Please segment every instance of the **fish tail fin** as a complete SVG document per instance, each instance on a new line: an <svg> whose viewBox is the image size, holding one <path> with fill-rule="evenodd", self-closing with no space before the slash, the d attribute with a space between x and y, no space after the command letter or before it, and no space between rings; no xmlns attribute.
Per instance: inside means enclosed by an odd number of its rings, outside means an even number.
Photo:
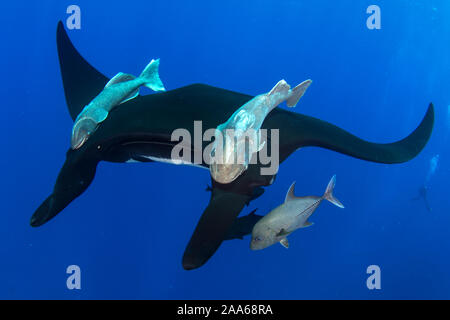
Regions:
<svg viewBox="0 0 450 320"><path fill-rule="evenodd" d="M291 90L290 96L287 100L287 106L290 107L295 107L298 102L302 96L303 96L307 89L311 84L312 80L309 79L304 81Z"/></svg>
<svg viewBox="0 0 450 320"><path fill-rule="evenodd" d="M140 78L144 81L144 86L145 86L154 91L165 91L164 85L163 84L159 76L159 59L155 60L152 60L145 68L139 77Z"/></svg>
<svg viewBox="0 0 450 320"><path fill-rule="evenodd" d="M334 175L331 179L329 183L323 196L323 198L329 201L335 205L341 208L344 208L343 204L336 198L334 197L333 193L336 181L336 175Z"/></svg>

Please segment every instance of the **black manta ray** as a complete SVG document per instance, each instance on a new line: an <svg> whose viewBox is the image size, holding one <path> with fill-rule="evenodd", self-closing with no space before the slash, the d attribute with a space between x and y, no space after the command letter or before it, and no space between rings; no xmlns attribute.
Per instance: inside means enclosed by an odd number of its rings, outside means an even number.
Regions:
<svg viewBox="0 0 450 320"><path fill-rule="evenodd" d="M124 163L131 160L145 162L156 160L170 159L172 149L177 142L171 141L171 133L178 128L184 128L193 133L194 121L201 120L204 128L214 128L228 119L234 111L252 98L252 96L202 84L194 84L182 88L138 97L125 103L111 111L107 119L103 122L82 147L76 150L68 149L65 162L57 178L53 191L35 212L31 219L31 225L35 227L40 226L54 217L72 201L86 190L95 176L97 164L101 161ZM325 148L357 158L373 162L393 164L405 162L415 157L425 146L431 134L434 121L434 109L431 103L425 116L419 126L406 138L395 143L379 144L365 141L331 124L315 118L277 108L268 115L261 128L270 129L279 129L279 158L280 164L292 153L302 147L313 146ZM189 270L202 266L217 250L237 217L246 204L254 198L255 189L270 185L274 181L274 176L260 174L261 164L250 164L247 170L238 178L230 184L223 185L212 180L212 189L210 201L203 213L185 251L182 262L184 268ZM82 109L102 90L109 79L89 64L75 49L60 21L57 30L57 45L62 77L66 100L71 117L75 119ZM206 162L200 165L208 168Z"/></svg>

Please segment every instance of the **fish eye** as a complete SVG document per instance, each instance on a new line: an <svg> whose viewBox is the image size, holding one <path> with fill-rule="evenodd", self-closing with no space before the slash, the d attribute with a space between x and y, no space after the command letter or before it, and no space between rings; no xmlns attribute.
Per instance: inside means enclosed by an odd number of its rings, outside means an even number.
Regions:
<svg viewBox="0 0 450 320"><path fill-rule="evenodd" d="M259 237L256 237L255 236L254 241L260 241L263 240Z"/></svg>

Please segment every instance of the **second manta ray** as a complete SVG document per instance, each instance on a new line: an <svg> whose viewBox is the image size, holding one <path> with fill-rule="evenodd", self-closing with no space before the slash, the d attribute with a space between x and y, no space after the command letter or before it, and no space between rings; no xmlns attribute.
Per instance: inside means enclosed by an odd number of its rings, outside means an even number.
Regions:
<svg viewBox="0 0 450 320"><path fill-rule="evenodd" d="M253 153L260 151L264 145L260 138L260 129L265 119L270 112L283 102L286 101L288 107L295 107L298 102L312 82L308 79L291 90L285 80L281 80L274 86L270 92L256 96L242 106L224 123L217 127L215 135L215 141L213 146L211 155L213 159L210 166L211 176L218 182L224 184L230 183L238 178L248 167L249 162Z"/></svg>
<svg viewBox="0 0 450 320"><path fill-rule="evenodd" d="M203 128L215 128L228 119L238 108L251 100L253 96L203 84L193 84L173 90L140 96L126 102L123 106L112 109L108 116L79 149L69 148L53 188L47 197L35 211L30 222L33 227L41 226L53 218L89 187L97 172L100 178L105 178L103 170L97 170L98 164L103 161L118 163L136 161L149 163L171 159L172 149L179 143L172 140L172 134L176 129L185 128L194 137L194 121L202 120ZM434 109L431 103L418 127L402 140L390 143L376 143L366 141L338 127L320 119L278 108L268 114L260 129L279 129L280 170L288 156L305 147L320 147L353 157L373 162L394 164L409 161L419 154L430 138L434 122ZM221 184L212 179L212 192L203 212L184 252L182 264L185 269L195 269L206 263L220 246L241 211L256 194L255 189L272 185L276 175L261 175L262 165L250 163L247 170L234 181L228 184ZM85 60L72 44L61 21L57 30L57 45L63 85L69 113L74 121L80 113L103 89L109 79ZM108 190L115 195L101 201L108 201L107 208L114 208L114 203L124 200L113 189ZM89 212L89 207L78 212L87 223L94 212ZM111 215L119 224L121 219L133 219L133 214ZM135 201L145 193L133 186L136 193ZM209 145L209 141L203 141L201 152ZM209 165L203 161L200 166L209 170ZM392 121L391 113L385 109L385 115ZM180 203L180 214L193 213L184 211ZM169 178L178 183L178 177L174 175ZM188 188L192 188L191 182L184 182ZM170 214L168 211L151 214ZM401 110L406 106L393 106ZM204 193L202 186L197 192ZM206 174L199 170L198 175ZM155 179L152 183L161 183ZM154 201L158 201L156 193Z"/></svg>
<svg viewBox="0 0 450 320"><path fill-rule="evenodd" d="M344 207L341 202L333 196L333 192L336 179L334 175L329 183L323 196L321 197L314 196L298 197L295 196L295 181L291 186L286 196L285 202L273 210L256 223L252 232L252 238L250 246L252 250L258 250L263 249L275 243L280 242L285 248L289 247L287 236L297 229L307 227L313 225L308 220L324 199L343 209Z"/></svg>
<svg viewBox="0 0 450 320"><path fill-rule="evenodd" d="M124 103L138 96L139 92L139 87L143 85L155 91L165 91L164 87L159 77L158 71L159 67L159 59L150 62L139 77L135 77L131 75L120 72L109 81L99 95L94 98L81 112L77 117L74 124L72 132L71 145L72 149L77 149L81 147L88 138L96 129L98 125L106 119L109 113L116 105Z"/></svg>

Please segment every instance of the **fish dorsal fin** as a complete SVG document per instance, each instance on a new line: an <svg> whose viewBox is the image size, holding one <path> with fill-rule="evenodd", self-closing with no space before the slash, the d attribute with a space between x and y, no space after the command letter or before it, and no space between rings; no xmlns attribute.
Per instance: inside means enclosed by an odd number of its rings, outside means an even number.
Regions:
<svg viewBox="0 0 450 320"><path fill-rule="evenodd" d="M268 94L270 96L280 93L286 94L289 92L290 88L289 83L288 85L284 79L282 80L280 80L271 90Z"/></svg>
<svg viewBox="0 0 450 320"><path fill-rule="evenodd" d="M115 76L105 85L105 89L106 89L114 85L130 81L135 79L137 78L132 75L128 74L120 72ZM139 95L139 88L137 88L137 89L133 91L126 97L120 102L120 104L124 103L135 98Z"/></svg>
<svg viewBox="0 0 450 320"><path fill-rule="evenodd" d="M291 185L286 195L285 202L285 203L296 198L295 193L294 195L295 191L295 186L296 182L294 181Z"/></svg>
<svg viewBox="0 0 450 320"><path fill-rule="evenodd" d="M280 244L287 249L289 248L289 243L287 238L284 238L280 240Z"/></svg>
<svg viewBox="0 0 450 320"><path fill-rule="evenodd" d="M75 120L84 107L90 103L103 89L108 80L108 78L91 66L79 53L73 45L68 36L62 22L60 21L57 28L57 47L63 84L67 104L71 118Z"/></svg>
<svg viewBox="0 0 450 320"><path fill-rule="evenodd" d="M105 86L105 89L112 86L112 85L124 82L130 81L135 79L136 78L132 75L120 72L112 78Z"/></svg>

